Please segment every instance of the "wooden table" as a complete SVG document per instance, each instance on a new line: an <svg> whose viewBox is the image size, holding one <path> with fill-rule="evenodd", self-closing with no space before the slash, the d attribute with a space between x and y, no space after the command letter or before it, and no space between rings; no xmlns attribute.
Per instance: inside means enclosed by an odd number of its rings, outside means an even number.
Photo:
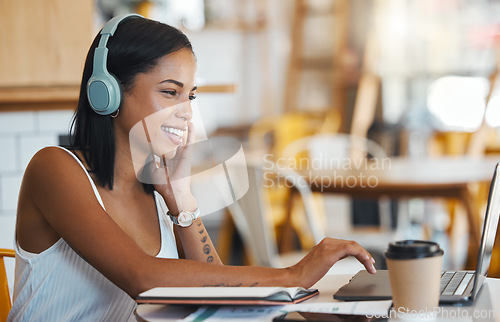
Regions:
<svg viewBox="0 0 500 322"><path fill-rule="evenodd" d="M496 164L500 159L500 157L474 158L455 158L421 159L394 158L362 164L346 164L328 170L314 169L311 163L311 169L303 169L299 171L309 184L312 191L318 192L347 194L354 197L371 198L379 198L385 196L393 198L415 197L452 198L461 202L465 209L469 226L471 248L477 250L479 246L481 227L479 221L478 207L474 203L474 197L470 188L471 183L487 183L491 181Z"/></svg>
<svg viewBox="0 0 500 322"><path fill-rule="evenodd" d="M487 278L486 282L474 303L469 303L462 306L440 306L440 311L436 321L500 321L500 301L497 300L500 296L500 279ZM156 305L142 305L137 306L136 315L139 321L172 321L182 319L197 309L197 306ZM333 295L340 287L347 283L354 274L333 274L324 276L313 288L317 288L321 291L319 295L308 300L302 303L324 303L335 302ZM246 319L247 322L253 319Z"/></svg>

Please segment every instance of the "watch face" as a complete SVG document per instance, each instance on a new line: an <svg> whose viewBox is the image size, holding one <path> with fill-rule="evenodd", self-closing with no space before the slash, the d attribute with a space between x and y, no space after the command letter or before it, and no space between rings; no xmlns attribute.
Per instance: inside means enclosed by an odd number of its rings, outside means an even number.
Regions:
<svg viewBox="0 0 500 322"><path fill-rule="evenodd" d="M187 227L191 225L194 219L194 217L192 213L186 212L181 212L178 216L178 221L179 225L183 227Z"/></svg>

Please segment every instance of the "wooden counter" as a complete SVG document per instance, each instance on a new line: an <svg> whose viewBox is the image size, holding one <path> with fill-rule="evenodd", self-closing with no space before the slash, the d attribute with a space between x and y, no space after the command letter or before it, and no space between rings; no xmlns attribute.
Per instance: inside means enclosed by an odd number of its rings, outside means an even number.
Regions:
<svg viewBox="0 0 500 322"><path fill-rule="evenodd" d="M74 85L70 86L52 86L48 87L36 86L0 87L0 112L25 111L50 110L58 110L65 109L74 110L78 101L79 91L79 85ZM237 86L234 84L206 84L198 87L197 93L233 93L237 91Z"/></svg>

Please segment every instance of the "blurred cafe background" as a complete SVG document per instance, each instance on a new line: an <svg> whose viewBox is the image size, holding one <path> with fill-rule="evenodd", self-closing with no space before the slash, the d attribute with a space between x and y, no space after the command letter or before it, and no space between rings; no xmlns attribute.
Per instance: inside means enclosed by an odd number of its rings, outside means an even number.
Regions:
<svg viewBox="0 0 500 322"><path fill-rule="evenodd" d="M105 22L115 15L134 12L178 27L186 33L192 42L198 63L197 134L206 138L230 137L239 141L244 152L248 177L247 190L243 197L204 214L204 220L225 264L278 266L292 263L324 236L356 240L375 255L378 268L384 268L383 252L389 240L406 238L436 240L445 250L444 268L474 268L490 183L496 161L500 159L500 84L498 76L500 64L500 1L494 0L89 0L0 0L0 248L13 248L18 193L25 168L35 152L48 145L67 144L69 127L76 104L84 59L92 40ZM493 252L490 276L500 277L500 245L498 239ZM362 268L347 258L333 267L338 271ZM8 261L7 268L12 287L14 264ZM203 198L205 184L197 182L199 188L192 188ZM335 167L319 170L313 161Z"/></svg>

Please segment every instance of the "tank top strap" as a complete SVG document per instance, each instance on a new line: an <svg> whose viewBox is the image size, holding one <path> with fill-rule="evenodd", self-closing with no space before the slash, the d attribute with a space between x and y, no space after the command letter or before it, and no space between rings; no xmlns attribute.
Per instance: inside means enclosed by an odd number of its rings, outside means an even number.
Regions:
<svg viewBox="0 0 500 322"><path fill-rule="evenodd" d="M106 211L104 204L95 184L93 180L90 176L87 170L79 158L73 153L67 149L63 147L59 146L55 146L65 151L75 159L76 161L81 167L89 180L97 200L103 209Z"/></svg>
<svg viewBox="0 0 500 322"><path fill-rule="evenodd" d="M158 214L158 218L160 225L161 238L162 238L160 251L155 257L164 258L178 258L177 246L175 241L173 229L173 225L170 219L166 214L168 209L164 200L160 194L156 191L154 191L155 201L157 209Z"/></svg>

